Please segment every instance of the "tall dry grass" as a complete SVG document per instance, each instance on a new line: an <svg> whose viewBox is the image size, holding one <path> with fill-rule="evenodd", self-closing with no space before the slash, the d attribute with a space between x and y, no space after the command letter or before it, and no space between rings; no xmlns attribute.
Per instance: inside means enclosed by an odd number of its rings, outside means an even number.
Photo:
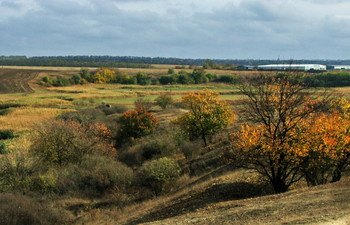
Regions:
<svg viewBox="0 0 350 225"><path fill-rule="evenodd" d="M35 124L48 120L57 116L64 112L70 111L74 110L66 109L44 108L43 108L20 107L15 109L7 115L3 116L0 116L0 129L9 129L17 131L22 131L31 129Z"/></svg>

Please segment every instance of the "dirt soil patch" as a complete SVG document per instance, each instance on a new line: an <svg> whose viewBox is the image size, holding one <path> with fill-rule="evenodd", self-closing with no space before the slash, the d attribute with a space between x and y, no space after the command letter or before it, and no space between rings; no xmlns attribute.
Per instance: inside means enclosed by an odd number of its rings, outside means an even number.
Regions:
<svg viewBox="0 0 350 225"><path fill-rule="evenodd" d="M24 70L4 69L0 69L0 94L11 93L30 93L34 91L28 82L36 78L41 71L29 70Z"/></svg>

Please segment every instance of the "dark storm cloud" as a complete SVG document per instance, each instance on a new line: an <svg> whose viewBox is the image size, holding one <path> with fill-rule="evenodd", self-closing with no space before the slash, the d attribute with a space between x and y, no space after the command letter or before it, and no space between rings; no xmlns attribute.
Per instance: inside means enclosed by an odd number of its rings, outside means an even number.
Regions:
<svg viewBox="0 0 350 225"><path fill-rule="evenodd" d="M346 53L350 48L348 39L350 32L346 29L350 24L350 17L346 10L350 5L345 1L313 1L288 0L284 1L272 0L219 0L215 1L205 0L200 1L190 0L44 0L0 0L0 29L2 29L0 55L22 54L27 55L72 55L76 54L99 55L173 56L180 57L221 58L275 58L279 57L292 58L347 58Z"/></svg>

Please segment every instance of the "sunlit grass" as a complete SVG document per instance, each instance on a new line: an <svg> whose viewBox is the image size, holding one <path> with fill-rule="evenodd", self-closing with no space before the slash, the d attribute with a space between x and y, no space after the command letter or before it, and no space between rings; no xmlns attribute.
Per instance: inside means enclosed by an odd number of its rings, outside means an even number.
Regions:
<svg viewBox="0 0 350 225"><path fill-rule="evenodd" d="M22 131L30 129L36 124L57 116L64 112L71 111L73 111L68 109L48 108L41 108L25 107L21 107L15 109L7 115L3 116L0 116L0 129L9 129L17 131Z"/></svg>

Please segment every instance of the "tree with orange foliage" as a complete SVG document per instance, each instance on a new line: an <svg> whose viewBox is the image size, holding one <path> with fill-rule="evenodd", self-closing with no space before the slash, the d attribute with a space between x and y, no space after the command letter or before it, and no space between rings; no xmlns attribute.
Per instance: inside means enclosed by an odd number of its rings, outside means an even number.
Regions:
<svg viewBox="0 0 350 225"><path fill-rule="evenodd" d="M120 128L119 134L120 138L127 138L125 139L134 138L138 138L152 133L157 127L159 123L159 119L152 114L141 108L140 109L132 110L126 112L119 118Z"/></svg>
<svg viewBox="0 0 350 225"><path fill-rule="evenodd" d="M182 103L189 111L175 120L175 123L179 125L189 136L191 141L192 140L197 138L201 138L206 146L208 143L208 137L212 135L216 132L226 127L233 122L234 116L233 112L228 105L224 103L219 101L219 93L214 91L208 90L204 90L194 93L190 93L182 97Z"/></svg>
<svg viewBox="0 0 350 225"><path fill-rule="evenodd" d="M312 186L332 182L339 181L344 170L349 164L350 152L350 145L349 120L342 117L338 114L333 113L329 115L325 114L321 114L304 120L300 123L295 131L295 139L299 140L292 149L295 153L300 163L301 172L303 173L308 184Z"/></svg>
<svg viewBox="0 0 350 225"><path fill-rule="evenodd" d="M301 166L296 162L297 158L294 151L294 147L299 140L294 138L294 132L297 127L303 120L311 115L321 108L326 98L314 97L313 99L311 93L305 92L305 88L289 82L290 78L288 75L279 78L261 76L254 82L244 84L240 88L241 92L248 98L244 102L244 107L242 117L253 123L253 125L246 125L242 126L240 131L233 134L234 140L234 147L233 152L236 157L240 157L244 156L249 167L256 169L259 173L268 178L276 193L284 192L288 190L289 186L303 177L300 172Z"/></svg>

